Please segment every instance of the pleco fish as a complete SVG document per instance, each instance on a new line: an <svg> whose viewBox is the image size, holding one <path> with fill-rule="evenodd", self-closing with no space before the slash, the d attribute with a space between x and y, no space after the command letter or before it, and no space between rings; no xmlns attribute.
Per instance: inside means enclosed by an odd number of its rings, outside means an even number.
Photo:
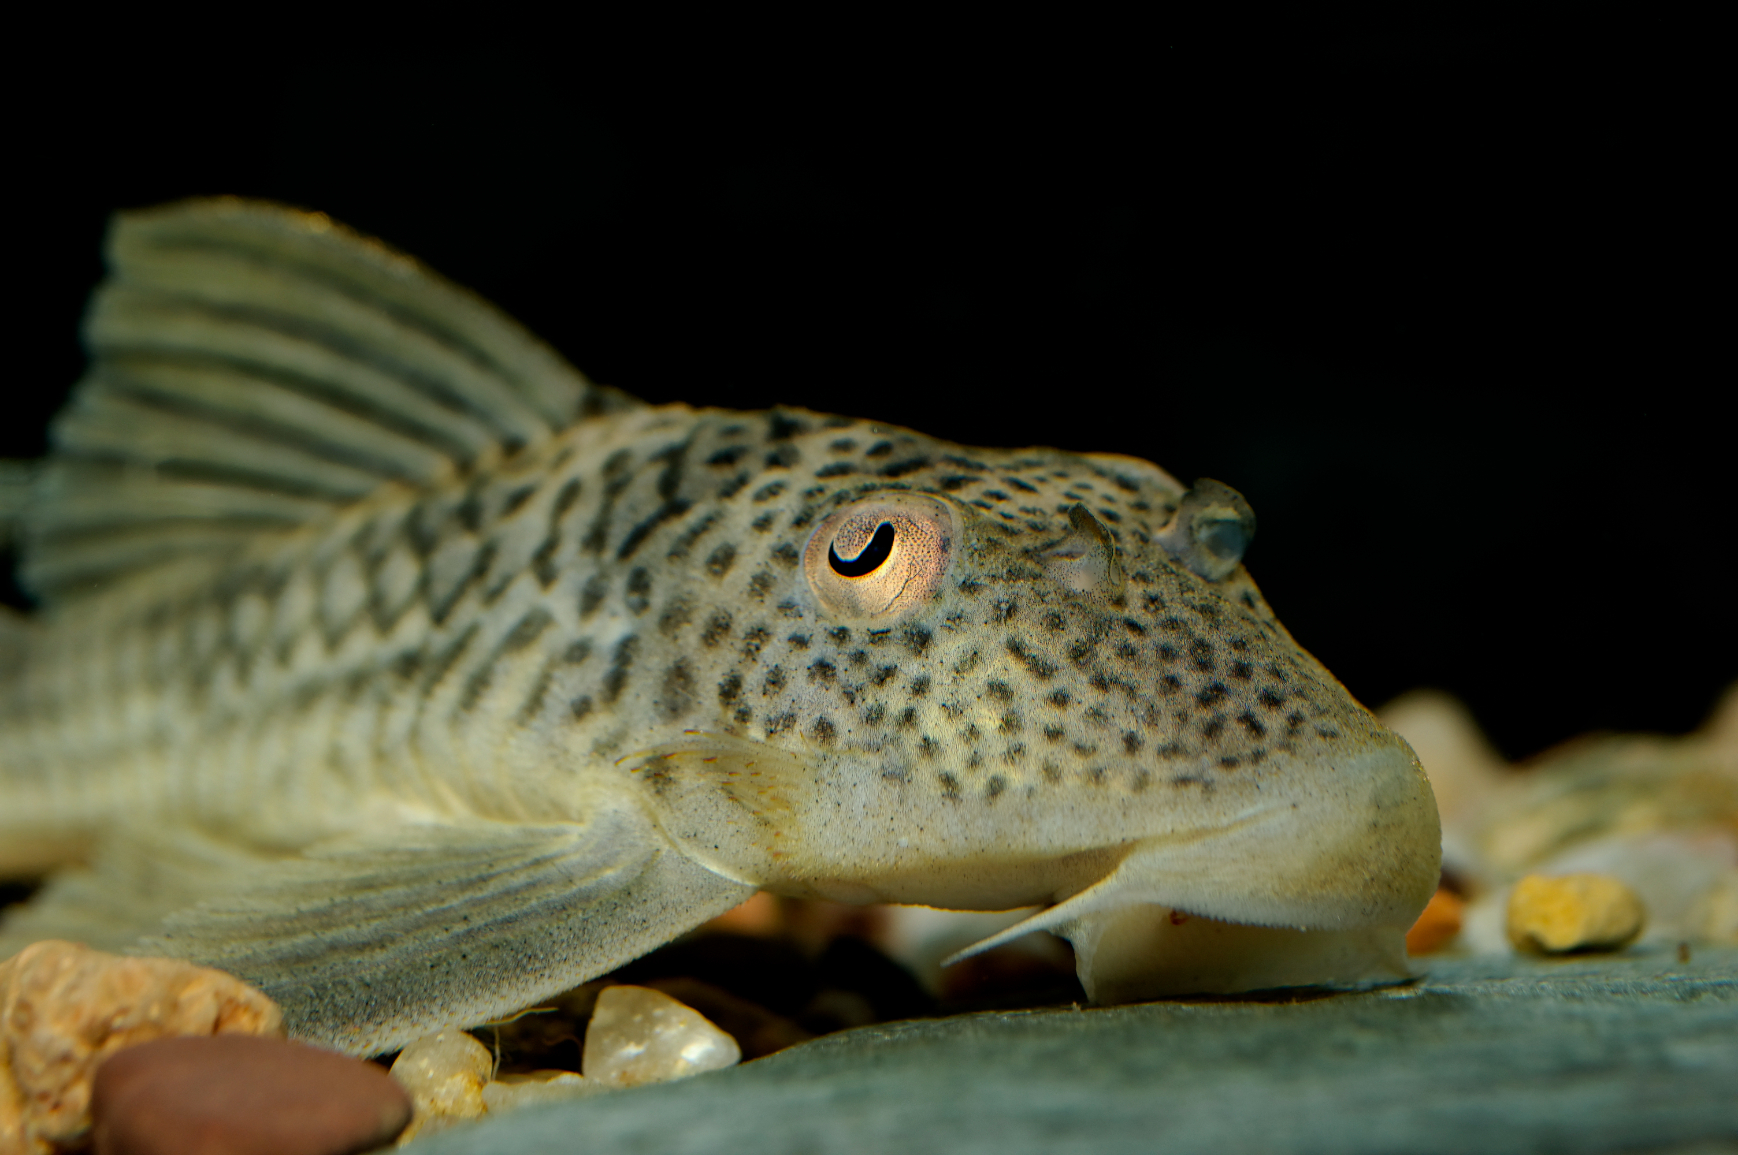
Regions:
<svg viewBox="0 0 1738 1155"><path fill-rule="evenodd" d="M106 242L110 271L85 321L92 366L60 418L21 515L22 579L47 608L0 622L0 874L66 868L5 924L0 955L50 935L217 964L266 990L301 1037L361 1054L507 1013L629 961L766 888L779 894L976 909L1046 908L984 946L1042 927L1072 940L1085 989L1098 1000L1398 978L1406 973L1402 936L1437 884L1440 834L1431 790L1414 756L1287 635L1240 564L1255 518L1236 491L1206 480L1189 489L1144 460L1041 449L970 449L847 416L647 406L586 380L511 320L411 261L316 214L224 198L119 215Z"/></svg>

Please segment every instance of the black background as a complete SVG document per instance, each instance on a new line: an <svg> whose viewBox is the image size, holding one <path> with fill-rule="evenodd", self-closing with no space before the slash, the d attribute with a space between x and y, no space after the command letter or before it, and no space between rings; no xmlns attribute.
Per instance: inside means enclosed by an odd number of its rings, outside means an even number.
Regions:
<svg viewBox="0 0 1738 1155"><path fill-rule="evenodd" d="M1255 48L1176 44L1108 25L995 39L983 32L771 32L628 39L531 29L463 44L139 52L123 41L34 60L54 82L11 80L8 272L14 288L1 457L41 454L48 420L82 369L77 326L109 212L190 195L234 193L299 203L380 236L502 305L596 378L649 399L754 408L784 403L881 419L973 445L1044 444L1149 457L1186 481L1210 475L1242 490L1261 519L1248 564L1287 626L1368 704L1426 684L1463 696L1506 754L1521 757L1585 729L1690 730L1738 672L1738 619L1727 557L1735 517L1730 397L1730 254L1716 245L1722 152L1712 72L1690 59L1435 40Z"/></svg>

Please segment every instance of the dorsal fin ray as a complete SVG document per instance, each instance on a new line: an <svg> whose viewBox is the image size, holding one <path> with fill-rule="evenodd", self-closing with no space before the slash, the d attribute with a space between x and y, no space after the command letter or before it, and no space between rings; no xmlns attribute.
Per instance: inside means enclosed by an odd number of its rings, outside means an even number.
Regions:
<svg viewBox="0 0 1738 1155"><path fill-rule="evenodd" d="M621 395L594 387L555 352L485 301L400 254L316 214L223 197L116 215L105 246L110 273L93 298L83 331L93 364L53 427L54 452L37 475L23 522L23 580L38 595L61 599L163 562L236 549L263 529L306 524L393 481L426 488L548 438L588 413L619 407Z"/></svg>

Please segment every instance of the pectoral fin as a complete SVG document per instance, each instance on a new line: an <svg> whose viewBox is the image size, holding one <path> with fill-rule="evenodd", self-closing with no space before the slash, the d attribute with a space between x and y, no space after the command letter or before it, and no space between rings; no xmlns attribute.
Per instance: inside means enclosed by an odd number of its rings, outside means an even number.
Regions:
<svg viewBox="0 0 1738 1155"><path fill-rule="evenodd" d="M355 1054L379 1054L446 1027L471 1025L502 1016L615 968L743 901L754 889L720 876L675 851L636 807L608 807L587 825L527 826L499 823L404 826L326 846L236 881L221 895L170 916L138 949L215 965L254 984L281 1004L293 1036Z"/></svg>

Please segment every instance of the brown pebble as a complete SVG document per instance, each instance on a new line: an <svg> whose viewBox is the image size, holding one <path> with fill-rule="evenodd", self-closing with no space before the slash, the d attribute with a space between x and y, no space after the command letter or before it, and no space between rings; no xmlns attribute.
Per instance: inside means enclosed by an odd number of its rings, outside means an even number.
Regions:
<svg viewBox="0 0 1738 1155"><path fill-rule="evenodd" d="M174 959L121 957L56 939L34 943L0 965L0 1152L44 1153L81 1144L90 1126L90 1094L94 1072L105 1059L125 1048L164 1036L226 1034L281 1035L281 1014L271 999L227 974Z"/></svg>
<svg viewBox="0 0 1738 1155"><path fill-rule="evenodd" d="M353 1155L389 1144L411 1119L411 1098L383 1069L373 1064L294 1042L240 1035L164 1038L121 1050L98 1069L93 1099L95 1155Z"/></svg>

